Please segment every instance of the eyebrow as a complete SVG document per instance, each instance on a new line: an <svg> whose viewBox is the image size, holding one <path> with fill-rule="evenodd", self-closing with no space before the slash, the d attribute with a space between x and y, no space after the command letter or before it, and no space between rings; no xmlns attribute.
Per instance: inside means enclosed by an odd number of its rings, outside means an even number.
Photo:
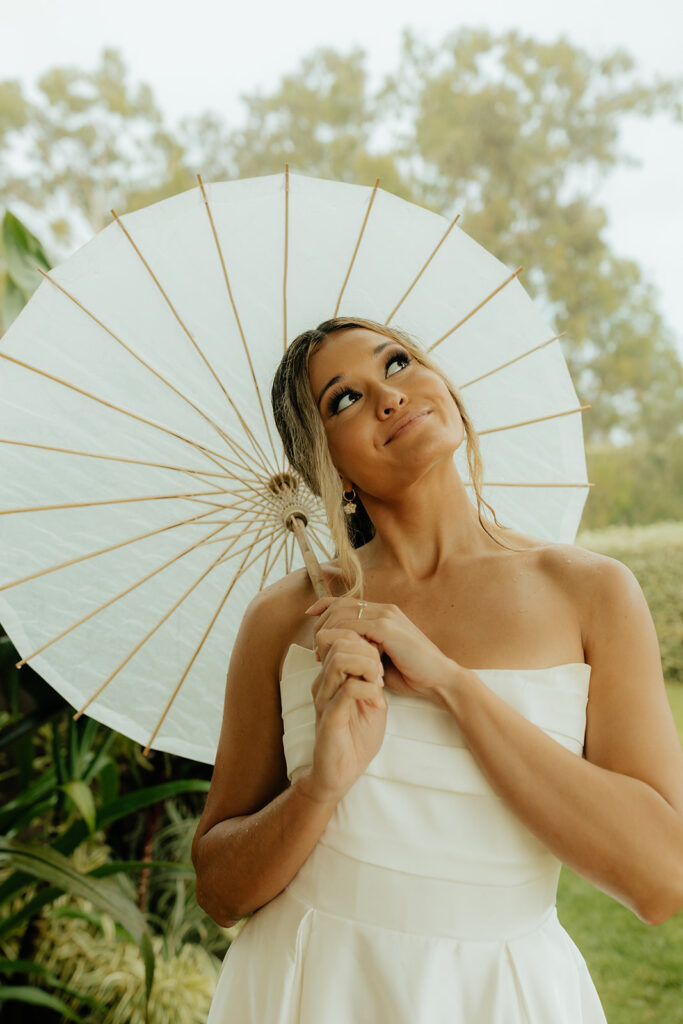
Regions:
<svg viewBox="0 0 683 1024"><path fill-rule="evenodd" d="M317 406L320 410L320 402L325 392L334 384L344 379L344 374L339 374L330 379L320 392L317 401ZM392 344L392 341L388 341L380 344L373 349L372 354L375 357Z"/></svg>

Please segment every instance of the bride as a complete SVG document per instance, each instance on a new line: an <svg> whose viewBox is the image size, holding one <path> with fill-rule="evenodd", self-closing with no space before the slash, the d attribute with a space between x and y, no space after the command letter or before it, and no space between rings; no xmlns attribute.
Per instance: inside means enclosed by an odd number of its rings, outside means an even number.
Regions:
<svg viewBox="0 0 683 1024"><path fill-rule="evenodd" d="M299 336L283 355L271 388L275 418L290 464L323 499L338 556L322 567L332 596L317 600L304 568L263 589L248 605L230 658L220 740L211 786L192 846L199 904L222 926L250 916L224 959L208 1022L388 1024L602 1022L605 1017L582 956L556 918L555 895L561 862L653 925L683 909L683 756L664 689L657 637L648 607L635 575L619 561L569 544L552 543L506 528L482 515L481 454L461 396L432 359L407 335L369 320L337 318ZM464 440L476 502L474 507L452 457Z"/></svg>

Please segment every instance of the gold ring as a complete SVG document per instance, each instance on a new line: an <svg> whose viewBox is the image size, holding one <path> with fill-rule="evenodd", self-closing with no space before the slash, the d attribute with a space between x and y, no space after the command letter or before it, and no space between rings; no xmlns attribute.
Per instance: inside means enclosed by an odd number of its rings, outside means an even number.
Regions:
<svg viewBox="0 0 683 1024"><path fill-rule="evenodd" d="M367 606L367 602L361 601L360 600L359 605L358 619L360 619L362 614L363 608Z"/></svg>

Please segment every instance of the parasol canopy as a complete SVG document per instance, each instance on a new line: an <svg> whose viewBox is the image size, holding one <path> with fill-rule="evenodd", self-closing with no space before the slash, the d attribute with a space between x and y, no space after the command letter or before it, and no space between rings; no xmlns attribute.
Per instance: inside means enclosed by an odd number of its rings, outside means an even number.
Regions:
<svg viewBox="0 0 683 1024"><path fill-rule="evenodd" d="M0 472L4 486L0 515L0 621L21 656L76 709L150 747L213 764L219 735L226 669L245 607L258 590L304 563L320 593L318 563L335 553L321 502L286 463L270 406L271 379L287 345L298 334L335 315L370 318L409 331L459 387L480 439L484 471L483 495L506 526L552 541L574 541L588 489L580 406L555 330L518 281L520 268L508 268L452 221L380 189L292 174L204 184L115 220L50 273L0 341ZM463 444L454 455L459 474L474 497Z"/></svg>

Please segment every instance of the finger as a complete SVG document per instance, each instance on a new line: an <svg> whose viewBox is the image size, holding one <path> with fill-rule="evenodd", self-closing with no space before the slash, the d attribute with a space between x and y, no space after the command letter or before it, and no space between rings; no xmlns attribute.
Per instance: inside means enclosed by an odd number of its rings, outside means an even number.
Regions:
<svg viewBox="0 0 683 1024"><path fill-rule="evenodd" d="M315 703L315 698L316 698L324 679L324 673L322 669L317 675L314 680L311 687L311 692Z"/></svg>
<svg viewBox="0 0 683 1024"><path fill-rule="evenodd" d="M329 703L331 707L339 708L351 700L362 700L379 709L387 709L386 699L382 691L378 689L376 685L350 677L339 689Z"/></svg>
<svg viewBox="0 0 683 1024"><path fill-rule="evenodd" d="M363 631L368 625L355 627L355 623L351 622L341 626L331 626L318 630L314 638L314 648L318 660L323 661L334 642L343 638L356 641L362 641L378 653L378 659L382 659L383 647L380 642L363 635Z"/></svg>
<svg viewBox="0 0 683 1024"><path fill-rule="evenodd" d="M315 615L319 614L328 607L331 602L336 599L331 595L326 595L325 597L319 598L305 610L304 614L311 615Z"/></svg>
<svg viewBox="0 0 683 1024"><path fill-rule="evenodd" d="M339 689L345 685L349 678L363 680L376 688L380 689L384 686L383 673L383 666L377 663L374 658L361 655L351 655L347 652L339 652L332 656L312 685L311 691L316 709L321 714L325 707L335 696Z"/></svg>
<svg viewBox="0 0 683 1024"><path fill-rule="evenodd" d="M318 630L314 639L314 647L318 660L324 661L330 650L335 647L340 650L369 654L377 651L377 645L352 627L353 623L345 626L333 626ZM381 654L377 654L377 660L381 660Z"/></svg>
<svg viewBox="0 0 683 1024"><path fill-rule="evenodd" d="M325 664L325 671L328 677L338 676L342 680L348 676L354 676L365 679L369 682L379 683L383 685L384 666L378 658L371 651L366 654L345 650L338 647L330 651Z"/></svg>
<svg viewBox="0 0 683 1024"><path fill-rule="evenodd" d="M353 618L357 617L358 609L358 599L344 596L328 596L318 600L306 610L306 613L317 618L319 624L327 622L333 616L339 614Z"/></svg>

